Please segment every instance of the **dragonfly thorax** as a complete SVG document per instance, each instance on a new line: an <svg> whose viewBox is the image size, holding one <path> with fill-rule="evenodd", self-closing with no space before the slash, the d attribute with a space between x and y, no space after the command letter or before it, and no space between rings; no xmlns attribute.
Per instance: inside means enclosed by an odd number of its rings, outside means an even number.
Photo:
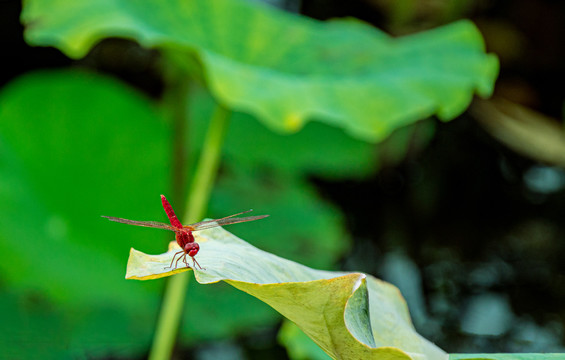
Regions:
<svg viewBox="0 0 565 360"><path fill-rule="evenodd" d="M176 232L176 240L179 246L183 249L184 249L187 244L194 243L195 240L193 235L191 231L182 229L183 230Z"/></svg>

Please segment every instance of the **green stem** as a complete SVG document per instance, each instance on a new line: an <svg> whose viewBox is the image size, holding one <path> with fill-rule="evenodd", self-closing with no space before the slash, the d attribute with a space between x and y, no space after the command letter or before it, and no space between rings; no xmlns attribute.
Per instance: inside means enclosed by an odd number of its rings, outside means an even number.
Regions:
<svg viewBox="0 0 565 360"><path fill-rule="evenodd" d="M212 188L218 169L222 146L228 125L229 110L219 104L211 119L204 145L190 189L183 223L192 223L198 221L204 216L211 193ZM171 277L167 284L152 346L149 357L150 360L157 360L170 359L178 330L183 308L189 280L189 272L184 272Z"/></svg>

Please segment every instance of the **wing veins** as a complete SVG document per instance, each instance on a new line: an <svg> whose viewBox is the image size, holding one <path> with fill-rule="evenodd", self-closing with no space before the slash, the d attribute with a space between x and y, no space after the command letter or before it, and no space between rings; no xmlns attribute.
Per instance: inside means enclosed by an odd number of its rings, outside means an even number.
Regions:
<svg viewBox="0 0 565 360"><path fill-rule="evenodd" d="M221 226L229 225L243 222L247 222L262 219L270 215L260 215L258 216L254 216L239 218L232 219L228 217L220 219L214 220L209 220L205 222L199 223L199 225L194 227L194 231L199 231Z"/></svg>
<svg viewBox="0 0 565 360"><path fill-rule="evenodd" d="M101 216L111 221L137 226L155 228L165 229L173 231L177 230L176 229L170 225L165 223L154 221L140 221L132 220L121 218L106 216Z"/></svg>

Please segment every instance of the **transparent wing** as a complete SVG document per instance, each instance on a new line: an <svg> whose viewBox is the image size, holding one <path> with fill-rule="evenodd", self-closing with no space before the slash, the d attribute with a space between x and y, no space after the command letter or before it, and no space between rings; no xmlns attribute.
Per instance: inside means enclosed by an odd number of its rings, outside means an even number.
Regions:
<svg viewBox="0 0 565 360"><path fill-rule="evenodd" d="M139 221L120 218L107 216L101 216L115 222L121 223L138 226L156 228L164 229L168 230L175 231L176 229L170 225L165 223L153 221Z"/></svg>
<svg viewBox="0 0 565 360"><path fill-rule="evenodd" d="M219 226L229 225L244 222L254 221L268 217L270 215L264 215L254 216L239 218L231 218L234 216L242 214L240 213L233 215L224 218L204 221L196 224L190 225L192 231L199 231L212 228ZM246 211L245 213L250 211Z"/></svg>
<svg viewBox="0 0 565 360"><path fill-rule="evenodd" d="M243 214L253 211L252 209L245 211L228 216L224 217L225 218L206 220L184 226L185 228L189 228L190 230L194 230L200 227L201 226L206 225L211 223L215 223L222 220L227 219Z"/></svg>

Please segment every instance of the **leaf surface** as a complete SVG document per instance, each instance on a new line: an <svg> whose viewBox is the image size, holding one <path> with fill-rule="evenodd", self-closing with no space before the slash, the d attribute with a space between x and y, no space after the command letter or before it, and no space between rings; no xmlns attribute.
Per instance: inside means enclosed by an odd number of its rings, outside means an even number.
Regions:
<svg viewBox="0 0 565 360"><path fill-rule="evenodd" d="M57 358L60 349L67 357L78 357L85 353L98 357L108 357L113 354L128 357L139 355L150 345L152 331L146 324L154 322L162 285L156 282L131 287L121 276L126 263L124 257L132 243L156 251L166 243L165 233L140 231L132 227L113 226L99 215L128 215L134 218L159 219L164 216L157 194L167 188L168 161L167 139L170 135L169 129L156 109L147 99L115 79L79 71L32 72L19 78L3 88L0 95L0 274L3 284L1 297L21 299L22 306L15 310L8 305L0 308L0 338L6 341L2 345L3 351L18 351L11 358Z"/></svg>
<svg viewBox="0 0 565 360"><path fill-rule="evenodd" d="M25 35L28 42L37 45L58 47L70 57L77 58L84 56L94 44L107 37L122 37L134 39L144 46L164 50L181 66L191 63L190 54L195 53L203 66L204 76L214 96L232 109L252 114L273 130L291 133L302 128L307 121L318 120L345 129L350 135L370 141L381 140L395 129L435 114L442 120L449 120L460 114L469 104L475 92L484 97L491 94L498 71L496 56L485 54L482 36L470 21L462 21L423 33L395 39L367 24L351 19L322 22L283 12L257 2L237 0L147 1L142 2L79 0L71 2L60 0L27 0L21 18L26 27Z"/></svg>
<svg viewBox="0 0 565 360"><path fill-rule="evenodd" d="M196 240L202 248L196 258L204 269L194 269L196 280L203 285L224 281L235 287L256 297L269 305L295 323L329 355L333 358L356 359L447 359L447 354L415 332L411 322L406 304L397 288L390 284L363 273L337 272L316 270L276 256L256 248L221 228L215 228L195 233ZM160 255L150 255L131 249L126 278L145 280L173 275L190 268L167 269L173 255L179 248L173 241L168 252Z"/></svg>

